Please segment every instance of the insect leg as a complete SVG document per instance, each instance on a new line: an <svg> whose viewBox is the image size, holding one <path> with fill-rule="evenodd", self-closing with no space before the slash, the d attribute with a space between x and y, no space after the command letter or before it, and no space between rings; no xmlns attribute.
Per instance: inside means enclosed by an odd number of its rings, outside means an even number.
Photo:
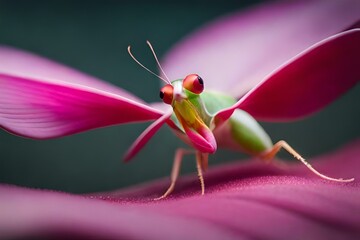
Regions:
<svg viewBox="0 0 360 240"><path fill-rule="evenodd" d="M196 161L198 176L200 181L201 187L201 194L204 195L205 191L205 186L203 176L203 170L206 170L208 161L208 154L203 153L199 152L197 152L196 155Z"/></svg>
<svg viewBox="0 0 360 240"><path fill-rule="evenodd" d="M169 187L165 193L160 197L153 199L155 200L159 200L165 198L169 195L171 194L171 193L174 189L176 181L178 177L182 160L184 155L187 154L191 154L195 153L194 150L183 149L181 148L179 149L177 149L175 155L172 169L171 176L171 183Z"/></svg>
<svg viewBox="0 0 360 240"><path fill-rule="evenodd" d="M266 160L270 160L274 158L274 157L281 148L285 149L288 153L292 154L296 159L300 161L309 169L318 176L324 179L332 181L343 182L350 182L354 180L354 178L348 179L336 178L332 178L320 173L311 166L304 158L291 147L288 143L283 140L281 140L275 144L271 149L262 155L261 157Z"/></svg>

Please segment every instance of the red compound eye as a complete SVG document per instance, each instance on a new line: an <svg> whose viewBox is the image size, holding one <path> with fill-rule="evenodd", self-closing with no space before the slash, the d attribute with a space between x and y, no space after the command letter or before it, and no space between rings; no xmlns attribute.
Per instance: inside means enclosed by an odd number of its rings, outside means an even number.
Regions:
<svg viewBox="0 0 360 240"><path fill-rule="evenodd" d="M169 84L165 85L160 91L160 97L163 101L163 102L167 104L171 104L173 99L173 86Z"/></svg>
<svg viewBox="0 0 360 240"><path fill-rule="evenodd" d="M186 76L184 80L183 81L183 87L189 91L196 94L200 94L203 91L204 87L204 83L202 79L199 75L195 74L191 74L187 76Z"/></svg>

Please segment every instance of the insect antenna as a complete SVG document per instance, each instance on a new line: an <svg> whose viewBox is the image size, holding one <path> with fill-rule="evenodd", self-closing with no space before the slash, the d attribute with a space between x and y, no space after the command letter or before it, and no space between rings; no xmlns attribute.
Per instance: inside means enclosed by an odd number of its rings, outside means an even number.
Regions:
<svg viewBox="0 0 360 240"><path fill-rule="evenodd" d="M170 83L170 81L168 77L162 67L153 48L150 42L147 40L146 42L151 50L152 53L161 71L164 75L168 82Z"/></svg>
<svg viewBox="0 0 360 240"><path fill-rule="evenodd" d="M129 54L135 62L150 73L162 80L166 83L171 84L171 83L167 77L166 77L167 79L164 78L156 74L152 71L146 67L135 58L131 51L131 46L129 45L127 49ZM157 61L157 58L156 59Z"/></svg>

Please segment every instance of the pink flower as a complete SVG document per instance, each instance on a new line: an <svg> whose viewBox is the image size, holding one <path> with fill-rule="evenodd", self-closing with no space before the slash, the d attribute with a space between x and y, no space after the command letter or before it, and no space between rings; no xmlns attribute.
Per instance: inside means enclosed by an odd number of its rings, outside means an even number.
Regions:
<svg viewBox="0 0 360 240"><path fill-rule="evenodd" d="M138 188L83 197L59 193L25 189L9 186L0 186L0 237L40 236L44 237L117 238L164 238L239 239L243 238L280 239L296 238L305 239L353 239L360 236L359 201L359 182L348 184L336 184L313 178L302 166L284 171L267 166L251 163L247 165L232 165L211 171L207 177L208 194L204 197L192 196L192 184L184 180L178 189L182 194L162 202L148 201L159 188L164 189L161 182ZM320 110L356 84L360 78L360 43L359 15L360 5L358 1L327 1L280 3L225 17L210 24L179 43L165 58L164 67L170 76L182 77L195 71L205 79L207 88L226 92L240 99L236 104L217 113L215 119L216 124L227 120L236 108L241 108L260 120L275 121L289 121L305 117ZM171 112L165 111L157 104L147 104L132 94L89 76L32 54L7 47L0 47L0 127L17 135L39 139L54 138L114 124L156 120L138 139L129 151L127 157L132 158L164 123L176 127L170 118ZM360 143L356 142L338 153L322 157L327 159L318 165L330 173L359 177L357 157ZM194 145L211 142L190 131L188 136Z"/></svg>
<svg viewBox="0 0 360 240"><path fill-rule="evenodd" d="M168 181L161 181L118 191L78 196L59 192L28 189L12 186L0 185L0 239L19 238L24 236L63 239L67 238L88 239L358 239L360 235L360 177L359 170L360 141L357 141L336 152L314 159L316 167L331 174L348 174L356 178L355 183L341 184L322 180L310 173L301 164L284 169L252 161L229 164L215 169L210 169L206 176L207 194L200 196L196 177L180 178L177 191L166 200L158 201L151 200L168 187Z"/></svg>

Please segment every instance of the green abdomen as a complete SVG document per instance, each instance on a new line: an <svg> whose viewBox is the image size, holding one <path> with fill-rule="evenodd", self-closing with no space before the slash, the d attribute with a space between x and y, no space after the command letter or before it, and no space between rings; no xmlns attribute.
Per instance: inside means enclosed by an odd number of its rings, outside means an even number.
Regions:
<svg viewBox="0 0 360 240"><path fill-rule="evenodd" d="M229 120L230 129L231 133L231 138L232 136L234 142L239 145L240 149L244 151L251 154L257 154L269 149L273 146L272 142L269 136L254 118L250 115L244 111L237 109L233 114Z"/></svg>

